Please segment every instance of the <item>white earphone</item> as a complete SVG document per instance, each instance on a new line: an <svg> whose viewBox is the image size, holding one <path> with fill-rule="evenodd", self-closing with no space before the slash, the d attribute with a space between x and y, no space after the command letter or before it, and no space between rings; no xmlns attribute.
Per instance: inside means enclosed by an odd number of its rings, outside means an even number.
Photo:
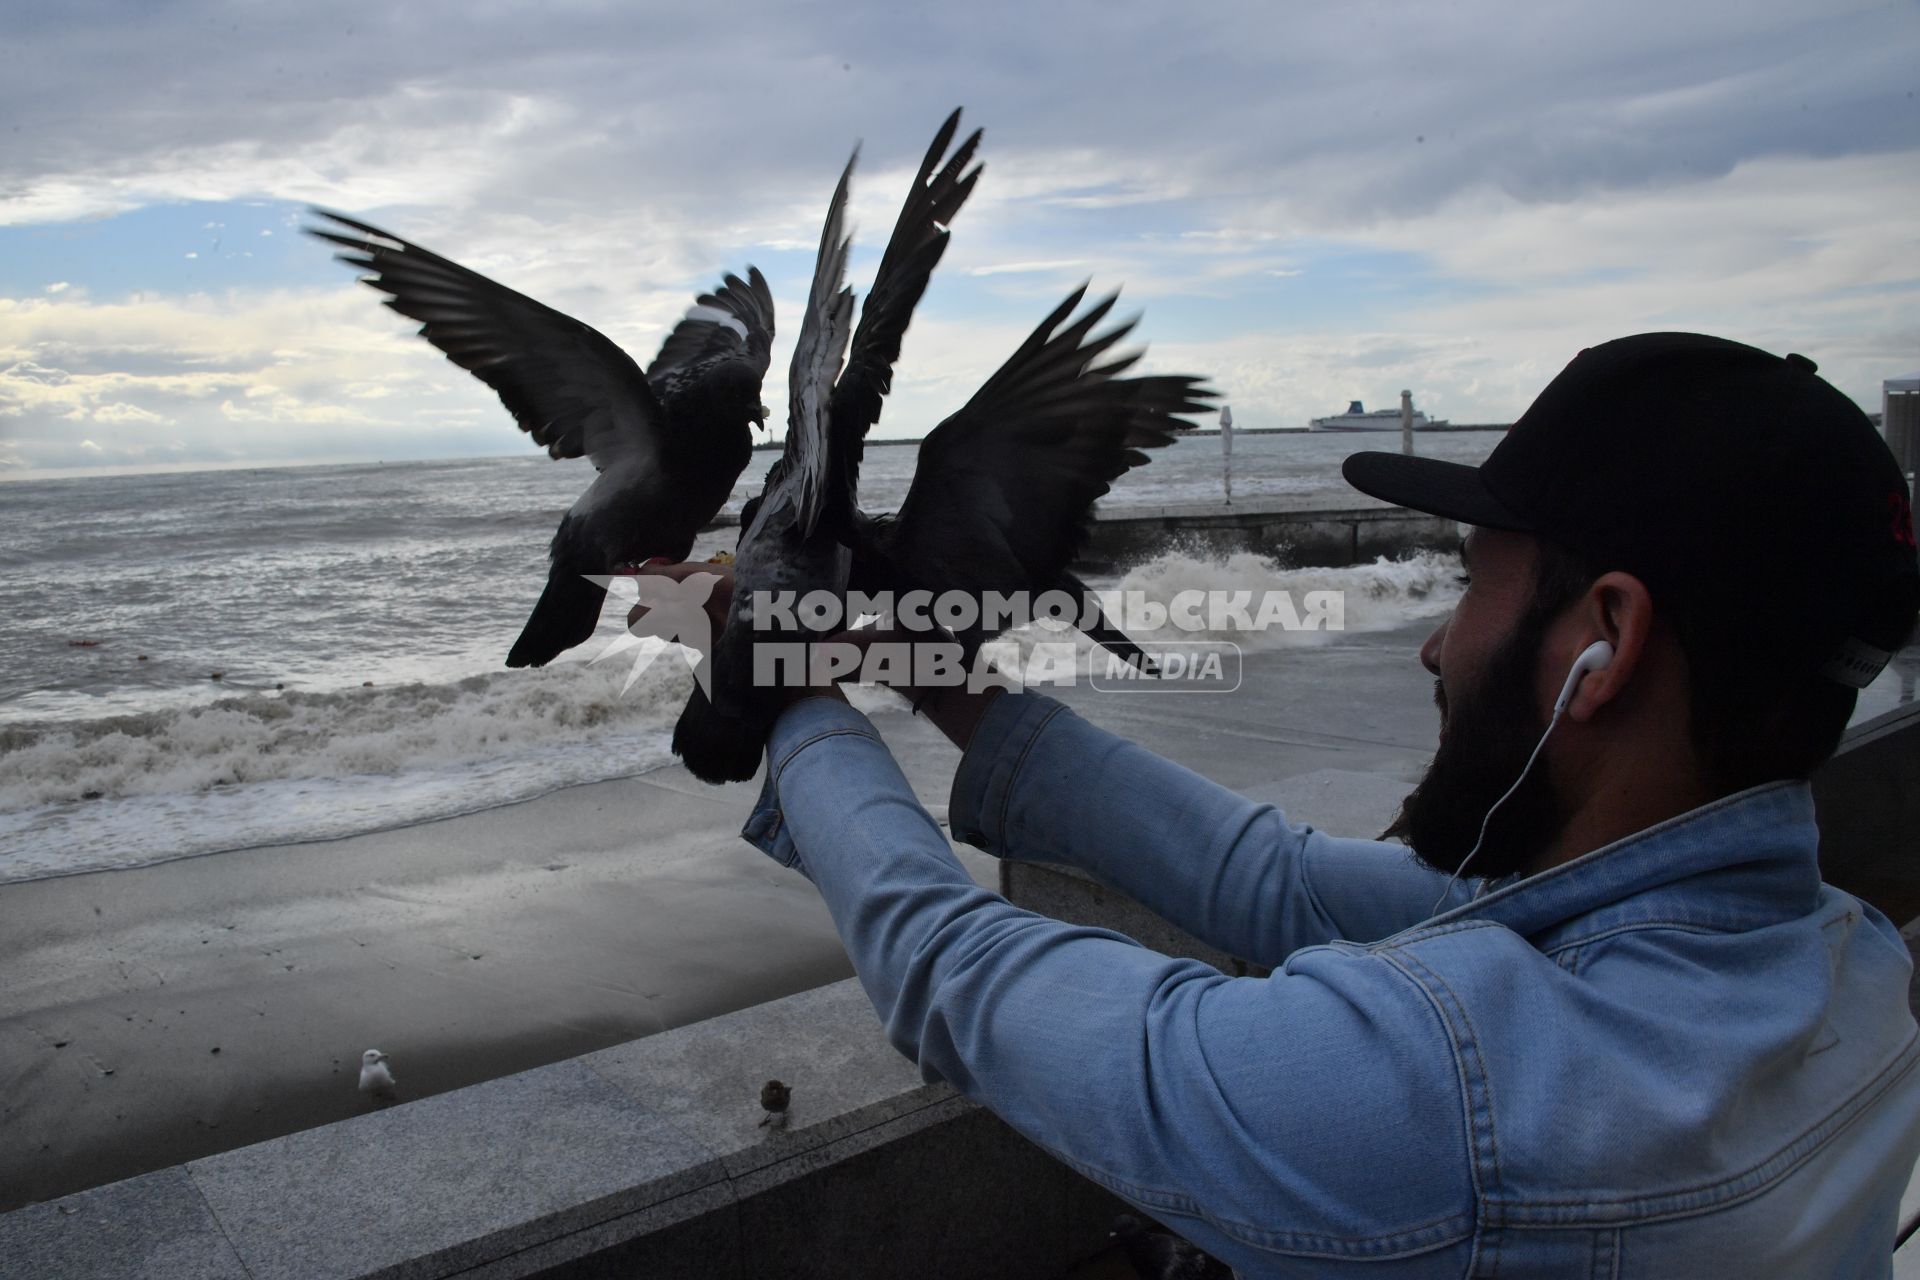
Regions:
<svg viewBox="0 0 1920 1280"><path fill-rule="evenodd" d="M1584 649L1577 658L1554 704L1553 713L1555 719L1565 711L1582 676L1590 672L1604 670L1609 666L1614 655L1613 645L1604 640L1594 642Z"/></svg>
<svg viewBox="0 0 1920 1280"><path fill-rule="evenodd" d="M1450 877L1434 907L1436 913L1461 874L1479 851L1484 841L1492 816L1517 790L1531 770L1545 743L1567 708L1582 677L1591 672L1605 670L1614 658L1614 648L1608 641L1600 640L1589 645L1578 655L1555 702L1549 724L1515 782L1486 813L1475 845Z"/></svg>

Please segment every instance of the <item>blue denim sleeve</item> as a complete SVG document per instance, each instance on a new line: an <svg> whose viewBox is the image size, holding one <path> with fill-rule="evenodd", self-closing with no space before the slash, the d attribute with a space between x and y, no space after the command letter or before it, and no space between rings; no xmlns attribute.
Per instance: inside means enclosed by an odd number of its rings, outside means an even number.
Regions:
<svg viewBox="0 0 1920 1280"><path fill-rule="evenodd" d="M1291 824L1275 806L1253 801L1091 724L1055 700L1031 692L998 696L979 724L954 779L949 814L954 836L1006 859L1060 862L1086 870L1212 946L1271 967L1299 948L1337 940L1372 941L1393 935L1434 915L1447 879L1416 862L1400 844L1333 836L1304 824ZM1448 905L1467 900L1470 887L1456 885Z"/></svg>
<svg viewBox="0 0 1920 1280"><path fill-rule="evenodd" d="M1107 930L1065 924L1018 908L973 882L864 716L833 700L808 699L785 711L771 735L765 790L744 834L766 852L809 877L822 895L891 1042L931 1079L944 1079L1077 1169L1166 1220L1231 1263L1259 1271L1277 1258L1405 1260L1463 1246L1474 1220L1464 1095L1450 1041L1430 1000L1389 958L1353 945L1301 951L1267 979L1229 978L1197 961L1164 957Z"/></svg>

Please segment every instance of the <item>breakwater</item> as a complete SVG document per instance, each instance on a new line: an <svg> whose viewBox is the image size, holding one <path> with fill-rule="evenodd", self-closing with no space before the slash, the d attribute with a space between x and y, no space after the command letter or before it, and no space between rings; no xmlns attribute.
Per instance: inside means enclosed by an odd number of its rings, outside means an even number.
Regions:
<svg viewBox="0 0 1920 1280"><path fill-rule="evenodd" d="M1457 522L1354 495L1333 503L1324 498L1257 497L1231 504L1218 501L1100 507L1076 568L1082 574L1115 574L1171 549L1220 555L1249 552L1276 559L1291 567L1337 567L1370 562L1381 556L1395 558L1421 550L1453 551L1462 535ZM708 529L738 527L737 515L724 512Z"/></svg>
<svg viewBox="0 0 1920 1280"><path fill-rule="evenodd" d="M1457 522L1354 495L1336 503L1308 498L1255 498L1239 503L1183 503L1152 507L1128 506L1099 511L1078 567L1085 573L1116 573L1174 547L1217 555L1249 552L1271 557L1291 567L1336 567L1370 562L1379 557L1397 558L1419 550L1452 551L1461 536Z"/></svg>

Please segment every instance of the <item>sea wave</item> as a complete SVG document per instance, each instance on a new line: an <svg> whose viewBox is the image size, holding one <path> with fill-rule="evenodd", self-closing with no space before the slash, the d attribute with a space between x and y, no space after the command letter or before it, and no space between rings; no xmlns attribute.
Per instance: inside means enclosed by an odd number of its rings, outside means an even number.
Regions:
<svg viewBox="0 0 1920 1280"><path fill-rule="evenodd" d="M135 714L0 724L0 882L142 865L222 850L337 838L525 800L558 788L639 773L670 763L671 728L693 684L682 649L647 640L641 649L591 662L569 659L540 670L494 671L454 680L313 691L260 691ZM1458 595L1451 558L1432 554L1339 569L1294 569L1267 557L1170 552L1097 586L1167 606L1182 592L1285 593L1303 610L1310 592L1340 592L1344 632L1385 630L1448 611ZM1245 651L1338 643L1342 630L1183 631L1170 622L1132 633L1140 641L1232 640ZM1061 638L1044 623L1020 628L998 643L1003 667L1030 673L1033 646ZM900 700L883 690L855 688L853 703L869 713L900 709ZM1092 647L1080 636L1076 673L1086 675ZM651 659L636 673L635 653Z"/></svg>
<svg viewBox="0 0 1920 1280"><path fill-rule="evenodd" d="M541 670L488 673L455 681L323 692L258 693L220 699L202 706L86 720L0 726L0 881L138 865L235 848L351 835L526 799L560 787L641 772L668 762L671 726L693 683L677 646L654 661L626 688L633 661L565 662Z"/></svg>
<svg viewBox="0 0 1920 1280"><path fill-rule="evenodd" d="M1111 621L1146 647L1229 642L1243 654L1336 645L1347 635L1394 630L1448 614L1460 598L1457 558L1424 551L1403 559L1380 558L1368 564L1334 568L1287 566L1282 560L1253 553L1211 554L1199 550L1164 553L1114 579L1090 583ZM985 648L986 656L1003 672L1079 681L1110 666L1092 640L1063 623L1042 619L1007 632ZM1246 611L1246 622L1259 623L1264 599L1285 597L1268 616L1270 626L1248 626L1224 607L1216 616L1212 603L1239 603ZM1077 650L1071 671L1052 657L1058 645L1070 640ZM1174 608L1180 597L1197 591L1204 594L1190 602L1185 619L1175 619ZM1036 649L1049 645L1046 660L1036 660ZM1302 625L1293 626L1274 621L1291 617ZM1181 624L1198 619L1198 628Z"/></svg>
<svg viewBox="0 0 1920 1280"><path fill-rule="evenodd" d="M1125 573L1118 586L1123 601L1137 598L1170 607L1181 592L1208 592L1198 612L1187 612L1207 624L1196 630L1181 627L1170 615L1159 627L1133 630L1134 638L1144 641L1231 641L1247 651L1338 643L1343 632L1375 632L1450 613L1460 595L1457 558L1433 552L1420 552L1403 559L1379 558L1368 564L1334 568L1292 568L1275 558L1247 552L1223 555L1166 553ZM1269 613L1269 626L1250 628L1209 602L1245 598L1247 612L1257 623L1264 598L1283 594L1286 602ZM1300 620L1298 628L1272 622L1290 616ZM1320 596L1318 613L1313 607L1317 593L1332 593L1337 604Z"/></svg>

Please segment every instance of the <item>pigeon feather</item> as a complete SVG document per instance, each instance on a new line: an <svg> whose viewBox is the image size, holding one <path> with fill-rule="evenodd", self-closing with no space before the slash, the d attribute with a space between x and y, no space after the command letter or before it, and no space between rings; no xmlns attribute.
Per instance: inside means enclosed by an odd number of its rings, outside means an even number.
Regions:
<svg viewBox="0 0 1920 1280"><path fill-rule="evenodd" d="M859 154L857 149L843 171L833 195L823 229L807 305L789 372L789 408L788 431L779 474L793 477L798 486L799 527L803 537L811 536L823 512L832 457L828 430L831 395L847 349L854 294L843 283L852 239L845 233L845 215L850 179Z"/></svg>
<svg viewBox="0 0 1920 1280"><path fill-rule="evenodd" d="M1214 393L1184 374L1122 377L1139 355L1108 356L1133 328L1134 320L1094 333L1118 300L1110 295L1068 323L1087 292L1084 285L1062 301L960 410L941 422L921 443L914 477L898 514L864 521L852 573L856 590L900 589L903 584L935 592L1040 592L1057 588L1085 590L1067 571L1088 537L1094 503L1119 476L1195 424L1178 415L1205 412ZM1110 628L1096 639L1124 638ZM962 637L970 650L984 637Z"/></svg>
<svg viewBox="0 0 1920 1280"><path fill-rule="evenodd" d="M696 534L720 509L752 454L748 422L765 420L760 395L774 334L774 300L759 270L749 267L746 279L728 274L717 289L701 295L667 338L646 373L621 349L592 327L376 226L339 213L313 209L332 226L306 228L309 233L346 251L335 256L361 271L393 311L421 322L420 335L492 388L523 430L555 458L589 457L599 474L562 519L551 543L549 581L506 661L511 666L541 665L593 635L605 596L605 578L626 565L659 556L684 558Z"/></svg>
<svg viewBox="0 0 1920 1280"><path fill-rule="evenodd" d="M841 527L853 507L865 435L879 419L909 322L949 241L951 222L974 188L984 166L971 163L983 135L977 128L943 164L942 160L958 128L961 112L958 108L944 122L922 160L885 249L871 290L865 299L845 370L833 388L830 428L837 482L829 497Z"/></svg>

